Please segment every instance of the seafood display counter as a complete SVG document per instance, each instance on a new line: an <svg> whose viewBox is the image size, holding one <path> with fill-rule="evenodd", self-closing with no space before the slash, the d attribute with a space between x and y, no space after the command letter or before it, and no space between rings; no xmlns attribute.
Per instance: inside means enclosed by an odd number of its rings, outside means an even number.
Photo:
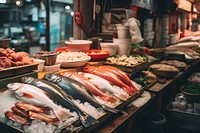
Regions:
<svg viewBox="0 0 200 133"><path fill-rule="evenodd" d="M156 79L156 82L152 82L145 86L135 83L131 77L119 69L109 66L84 66L80 68L72 69L62 69L56 73L38 72L38 78L26 77L20 77L22 83L11 83L7 85L8 90L9 90L15 94L8 93L11 98L14 94L22 101L14 100L8 101L12 103L11 107L7 107L8 109L4 109L4 115L11 120L14 116L14 108L20 108L25 106L27 104L18 105L23 101L24 101L30 104L40 100L39 105L44 107L47 105L51 110L50 114L43 113L43 108L40 108L42 115L38 115L36 112L28 110L27 118L32 120L32 124L39 124L33 120L39 119L58 127L55 129L46 125L44 127L57 132L65 131L63 132L90 132L94 131L99 132L114 132L120 130L125 125L131 121L149 106L153 103L163 98L165 94L165 89L169 91L172 96L176 89L173 85L178 85L190 72L199 67L199 62L196 63L189 65L175 76L165 79L164 82L160 82L161 79ZM143 93L149 91L150 99L140 107L132 106L133 101L140 97ZM24 125L21 129L16 131L24 132L24 127L30 124L29 121L23 121ZM101 90L103 86L107 86L112 95L108 95L105 90ZM64 122L65 126L57 122L66 119L63 115L63 112L69 120ZM70 110L63 111L60 115L55 112L62 110L62 106ZM154 75L148 70L144 70L142 74L149 75ZM164 65L156 65L153 66L160 67L169 68ZM57 105L47 98L47 97L60 104ZM110 84L110 82L114 85L109 88ZM90 109L90 104L95 107ZM29 130L25 130L25 131L33 130L30 127ZM16 124L14 123L9 125L12 126ZM97 86L100 90L96 90ZM158 108L162 105L158 104ZM13 111L8 111L9 108ZM133 76L136 73L132 73ZM24 108L21 110L25 111ZM92 112L94 108L94 112ZM47 116L47 118L43 116Z"/></svg>
<svg viewBox="0 0 200 133"><path fill-rule="evenodd" d="M63 71L56 73L48 73L44 75L43 79L40 79L28 76L20 77L20 81L16 81L8 83L5 91L1 92L0 98L7 100L8 104L1 103L0 106L4 108L1 112L1 122L10 126L11 127L17 127L16 130L20 132L34 132L37 130L44 130L44 132L53 132L56 130L61 131L62 129L66 130L84 132L89 132L95 129L111 117L115 115L128 115L123 109L132 101L141 95L145 88L141 88L141 86L131 81L127 74L116 68L109 66L85 66L81 72ZM72 130L69 129L72 124ZM38 126L43 124L43 127ZM105 90L105 89L107 89L107 94Z"/></svg>

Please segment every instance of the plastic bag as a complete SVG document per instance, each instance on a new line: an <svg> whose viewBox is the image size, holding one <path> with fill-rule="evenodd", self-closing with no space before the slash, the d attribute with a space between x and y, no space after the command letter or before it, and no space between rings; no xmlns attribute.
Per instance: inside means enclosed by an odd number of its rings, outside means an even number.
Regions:
<svg viewBox="0 0 200 133"><path fill-rule="evenodd" d="M138 43L143 41L143 40L139 26L140 26L140 21L134 18L130 18L130 20L129 18L126 24L128 27L129 25L129 30L131 37L133 43Z"/></svg>

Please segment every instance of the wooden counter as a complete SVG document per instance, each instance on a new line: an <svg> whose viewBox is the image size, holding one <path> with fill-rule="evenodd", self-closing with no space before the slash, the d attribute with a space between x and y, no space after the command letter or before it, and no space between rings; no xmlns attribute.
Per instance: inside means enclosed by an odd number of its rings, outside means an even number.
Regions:
<svg viewBox="0 0 200 133"><path fill-rule="evenodd" d="M113 119L108 122L104 122L106 123L100 127L99 126L98 133L107 133L114 132L118 130L128 122L135 116L139 113L143 111L151 102L153 99L154 101L155 95L156 94L151 93L151 99L141 107L140 108L133 106L128 107L125 111L130 115L126 116L121 116L123 115L117 116Z"/></svg>

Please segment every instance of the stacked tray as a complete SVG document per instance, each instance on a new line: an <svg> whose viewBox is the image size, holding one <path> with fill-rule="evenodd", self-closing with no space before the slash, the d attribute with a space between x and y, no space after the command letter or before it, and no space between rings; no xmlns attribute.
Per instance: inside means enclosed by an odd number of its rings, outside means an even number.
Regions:
<svg viewBox="0 0 200 133"><path fill-rule="evenodd" d="M37 77L37 73L33 71L36 70L37 70L38 64L34 63L33 64L20 66L16 67L7 68L2 70L0 70L0 88L5 87L8 83L16 81L17 82L19 82L21 77L24 76L32 76Z"/></svg>
<svg viewBox="0 0 200 133"><path fill-rule="evenodd" d="M32 63L34 64L20 66L14 67L6 68L2 70L0 70L0 79L8 77L10 77L26 73L31 72L34 70L36 70L38 65L37 63Z"/></svg>

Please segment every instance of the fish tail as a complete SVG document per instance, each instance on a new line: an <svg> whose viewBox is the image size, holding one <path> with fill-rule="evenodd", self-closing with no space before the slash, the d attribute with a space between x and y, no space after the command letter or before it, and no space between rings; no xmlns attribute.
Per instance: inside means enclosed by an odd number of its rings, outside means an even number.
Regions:
<svg viewBox="0 0 200 133"><path fill-rule="evenodd" d="M128 94L132 96L134 93L135 95L135 91L130 87L123 87L123 88Z"/></svg>
<svg viewBox="0 0 200 133"><path fill-rule="evenodd" d="M129 97L123 94L115 93L114 95L123 101L126 101L128 98Z"/></svg>
<svg viewBox="0 0 200 133"><path fill-rule="evenodd" d="M139 90L135 87L134 86L130 88L133 90L134 90L135 93L139 93Z"/></svg>
<svg viewBox="0 0 200 133"><path fill-rule="evenodd" d="M109 111L110 112L118 114L116 113L122 113L123 115L127 115L129 114L124 111L112 108L108 106L104 105L102 106L105 111Z"/></svg>
<svg viewBox="0 0 200 133"><path fill-rule="evenodd" d="M84 127L88 127L95 124L99 122L98 120L89 115L85 114L80 114L79 117L80 115L80 119Z"/></svg>
<svg viewBox="0 0 200 133"><path fill-rule="evenodd" d="M131 89L133 90L137 93L139 93L139 89L134 85L134 82L131 82Z"/></svg>
<svg viewBox="0 0 200 133"><path fill-rule="evenodd" d="M108 102L115 103L117 100L115 98L108 96L105 96L101 97L102 99Z"/></svg>
<svg viewBox="0 0 200 133"><path fill-rule="evenodd" d="M70 117L71 117L73 116L69 114L66 110L62 109L56 109L58 110L54 110L54 112L57 117L60 121L65 121Z"/></svg>

